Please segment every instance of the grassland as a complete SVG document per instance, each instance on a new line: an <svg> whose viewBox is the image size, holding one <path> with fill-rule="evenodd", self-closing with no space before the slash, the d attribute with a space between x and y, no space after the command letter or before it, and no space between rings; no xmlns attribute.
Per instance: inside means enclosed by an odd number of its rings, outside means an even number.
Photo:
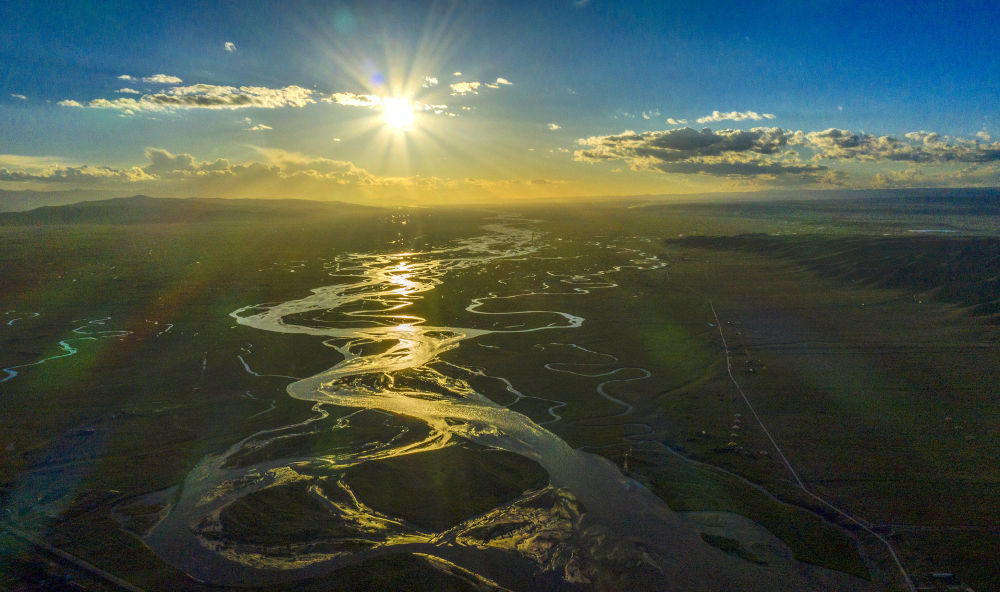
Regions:
<svg viewBox="0 0 1000 592"><path fill-rule="evenodd" d="M550 284L569 294L526 296L516 304L540 310L564 310L587 318L579 330L493 335L445 354L446 361L510 380L526 397L514 408L541 423L558 400L560 421L545 425L572 445L606 455L677 510L735 512L760 523L790 547L797 559L866 577L888 589L897 584L878 541L801 493L726 374L725 336L738 381L798 473L813 491L868 523L892 543L910 572L953 571L978 591L996 588L1000 572L990 557L1000 526L1000 415L996 313L997 238L991 203L925 201L664 206L629 209L616 205L526 208L549 247L528 261L497 261L488 272L514 294ZM0 367L26 364L60 353L59 340L82 338L79 321L109 318L78 343L79 354L38 365L0 385L3 408L0 473L4 507L36 505L44 510L19 516L20 523L69 551L151 590L207 590L159 561L112 517L112 508L134 497L179 484L198 460L260 430L289 425L314 415L309 404L286 397L287 378L248 374L237 355L258 373L302 377L329 367L338 355L305 336L243 331L227 314L245 304L290 300L330 281L322 260L347 251L415 250L474 235L491 212L475 210L399 211L276 205L141 201L0 217L0 311L12 311L0 324ZM361 465L351 486L378 499L377 483L437 476L452 483L468 473L514 485L489 489L490 504L541 482L535 466L481 463L475 457L424 459L433 466ZM395 589L412 574L442 588L464 589L465 583L405 554L338 571L342 589ZM433 323L470 327L485 320L465 310L470 298L482 296L481 276L465 270L407 310ZM628 248L657 255L668 266L654 270L623 269L605 276L619 286L576 293L552 274L597 272L628 261ZM435 528L480 509L457 503L431 513L411 499L382 496L383 510ZM324 431L322 421L312 430L235 463L342 446L341 433ZM289 499L252 499L228 516L236 523L277 504L303 519L281 523L308 529L317 509L289 492ZM631 412L597 393L601 373L621 367L647 369L650 379L607 383L604 392L633 406ZM376 438L409 424L359 421L357 437ZM476 386L500 404L513 401L504 383L486 376ZM25 554L5 544L8 566ZM579 373L554 372L545 364L563 364ZM329 585L309 580L303 589L326 590ZM954 231L927 236L927 228ZM271 531L284 540L296 533Z"/></svg>
<svg viewBox="0 0 1000 592"><path fill-rule="evenodd" d="M260 372L304 376L327 368L338 359L334 352L300 336L253 335L252 354L245 352L248 343L228 314L243 305L293 298L330 281L320 261L346 251L415 247L474 233L479 218L435 213L446 220L423 231L425 219L403 213L364 208L286 209L276 220L267 204L250 204L248 212L206 212L181 201L164 210L143 200L80 214L81 223L70 223L55 211L6 217L0 231L4 287L0 295L0 309L11 312L3 321L3 367L27 364L59 352L57 341L82 337L72 332L82 320L107 319L94 328L95 339L77 342L79 354L21 370L19 377L0 385L4 405L0 471L4 507L9 509L35 504L44 511L21 517L36 531L98 565L129 574L136 584L154 589L198 589L198 585L172 573L112 518L110 500L82 512L66 513L94 491L113 492L118 500L179 484L197 460L259 430L288 425L312 416L309 404L288 399L284 389L289 379L252 376L239 363L240 354ZM129 331L124 337L99 335L102 330ZM335 445L311 440L309 446Z"/></svg>
<svg viewBox="0 0 1000 592"><path fill-rule="evenodd" d="M412 458L402 457L376 462L366 462L347 471L343 478L351 489L376 509L389 515L401 517L420 528L432 532L441 531L512 500L526 490L543 487L548 483L548 476L538 464L512 453L465 444L418 455Z"/></svg>

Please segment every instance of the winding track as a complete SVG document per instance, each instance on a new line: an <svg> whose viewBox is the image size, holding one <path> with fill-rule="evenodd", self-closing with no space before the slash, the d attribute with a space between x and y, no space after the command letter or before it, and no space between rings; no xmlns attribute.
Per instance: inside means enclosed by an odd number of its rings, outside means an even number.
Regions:
<svg viewBox="0 0 1000 592"><path fill-rule="evenodd" d="M853 516L810 490L805 484L765 425L744 391L733 375L731 355L719 318L713 304L710 300L708 303L712 311L723 345L726 357L727 373L746 405L784 464L791 474L802 492L847 520L855 524L881 542L887 549L900 572L901 576L910 592L916 592L915 586L890 542L882 536L877 533L865 522Z"/></svg>

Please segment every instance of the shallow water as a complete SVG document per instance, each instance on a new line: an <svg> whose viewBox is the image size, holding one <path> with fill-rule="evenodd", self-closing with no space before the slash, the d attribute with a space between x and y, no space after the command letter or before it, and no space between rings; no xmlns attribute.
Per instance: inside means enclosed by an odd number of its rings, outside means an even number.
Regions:
<svg viewBox="0 0 1000 592"><path fill-rule="evenodd" d="M558 585L614 589L787 589L749 565L704 544L695 529L605 458L574 449L539 423L484 396L461 377L483 376L483 371L442 362L440 355L485 335L575 329L586 320L567 311L517 309L518 298L539 294L581 296L595 289L615 289L612 274L627 266L641 270L662 266L661 262L640 252L625 253L620 266L577 274L547 273L548 283L530 292L506 293L483 278L486 295L472 298L466 309L478 323L470 327L432 326L406 310L412 303L450 279L455 272L485 268L493 261L529 258L546 244L526 220L506 220L484 227L484 235L443 248L410 253L341 255L327 263L333 282L300 299L280 303L249 305L231 313L239 324L262 331L313 335L342 359L324 372L291 382L286 389L292 398L314 402L316 415L294 425L257 433L200 462L171 502L167 513L143 539L158 555L200 581L225 585L274 582L316 575L378 555L406 552L420 553L437 568L446 564L473 575L484 587L521 585L547 573ZM540 503L538 490L439 532L426 532L401 519L375 511L342 481L334 488L318 485L317 474L333 474L361 463L426 453L464 441L512 452L539 463L550 476L547 503ZM225 530L219 515L238 500L266 488L301 482L351 534L349 545L314 544L302 540L281 548L247 544ZM397 426L375 442L363 438L331 453L252 456L318 422L330 422L326 408L356 408L329 429L349 429L360 413L376 412L426 425L423 432ZM589 372L590 363L551 363L548 370L605 379L597 393L620 408L614 416L630 414L633 407L603 390L608 383L649 379L650 371L638 367ZM574 349L604 361L615 358L571 343L547 343L544 347ZM558 421L559 393L552 393L549 423ZM523 397L511 380L496 376L518 400ZM245 370L257 375L241 357Z"/></svg>

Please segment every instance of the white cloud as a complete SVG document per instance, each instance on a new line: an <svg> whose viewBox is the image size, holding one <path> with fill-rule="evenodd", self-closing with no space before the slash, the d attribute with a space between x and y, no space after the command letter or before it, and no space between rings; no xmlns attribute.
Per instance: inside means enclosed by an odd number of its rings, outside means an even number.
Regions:
<svg viewBox="0 0 1000 592"><path fill-rule="evenodd" d="M125 74L117 76L117 79L128 81L134 81L137 80L133 77L129 75Z"/></svg>
<svg viewBox="0 0 1000 592"><path fill-rule="evenodd" d="M291 85L280 88L274 88L255 86L244 86L238 87L198 84L190 86L171 87L165 94L148 95L155 102L159 102L165 105L177 105L185 107L217 108L230 109L248 107L275 108L288 106L295 107L302 107L315 102L312 98L313 91L296 85Z"/></svg>
<svg viewBox="0 0 1000 592"><path fill-rule="evenodd" d="M736 121L743 121L750 120L759 121L765 119L775 119L776 115L768 113L760 114L754 111L748 111L742 112L734 111L722 113L716 110L710 115L704 116L696 119L696 123L703 123L723 121L727 120Z"/></svg>
<svg viewBox="0 0 1000 592"><path fill-rule="evenodd" d="M847 172L829 168L837 162L862 162L881 165L881 171L869 171L876 186L916 186L995 185L1000 175L1000 142L984 142L982 137L970 139L954 138L927 131L910 132L898 138L835 129L807 132L760 127L747 130L676 129L641 133L626 131L620 134L577 139L582 148L574 152L574 159L581 162L623 161L634 170L719 176L740 183L758 184L776 182L786 185L816 184L838 186L847 184ZM904 171L898 169L905 163L911 168Z"/></svg>
<svg viewBox="0 0 1000 592"><path fill-rule="evenodd" d="M425 76L422 85L423 87L428 88L436 86L439 84L438 78L430 76Z"/></svg>
<svg viewBox="0 0 1000 592"><path fill-rule="evenodd" d="M245 117L243 120L248 127L248 131L262 131L269 130L274 129L267 125L259 123L255 125L251 117Z"/></svg>
<svg viewBox="0 0 1000 592"><path fill-rule="evenodd" d="M117 90L116 89L115 93L124 94L141 94L140 91L130 88L121 88Z"/></svg>
<svg viewBox="0 0 1000 592"><path fill-rule="evenodd" d="M327 97L320 99L325 102L332 102L343 105L350 106L371 108L373 109L381 106L381 98L373 94L362 94L350 92L337 92Z"/></svg>
<svg viewBox="0 0 1000 592"><path fill-rule="evenodd" d="M478 94L478 90L482 83L473 81L474 82L461 82L449 84L453 95Z"/></svg>
<svg viewBox="0 0 1000 592"><path fill-rule="evenodd" d="M667 118L667 123L671 125L680 125L687 124L689 120L685 119L677 119L670 117L672 118Z"/></svg>
<svg viewBox="0 0 1000 592"><path fill-rule="evenodd" d="M179 77L162 74L157 74L142 78L142 82L157 84L179 84L183 82Z"/></svg>
<svg viewBox="0 0 1000 592"><path fill-rule="evenodd" d="M648 111L643 111L640 116L645 120L649 120L660 116L661 114L659 110L652 110Z"/></svg>
<svg viewBox="0 0 1000 592"><path fill-rule="evenodd" d="M233 52L237 51L237 47L236 47L235 43L234 43L230 41L226 41L224 44L224 48L226 52Z"/></svg>
<svg viewBox="0 0 1000 592"><path fill-rule="evenodd" d="M421 111L430 112L437 115L443 115L454 116L455 114L447 112L448 105L444 104L427 104L415 102L411 104L411 108L415 111Z"/></svg>
<svg viewBox="0 0 1000 592"><path fill-rule="evenodd" d="M198 163L192 155L188 154L175 155L164 149L158 148L146 148L145 155L149 162L142 170L153 177L164 177L224 170L229 168L229 162L224 159L218 159L210 163L208 162Z"/></svg>
<svg viewBox="0 0 1000 592"><path fill-rule="evenodd" d="M561 126L555 123L548 123L546 126L548 130L554 131L562 128L561 127Z"/></svg>
<svg viewBox="0 0 1000 592"><path fill-rule="evenodd" d="M161 148L148 148L145 153L148 164L140 169L143 173L161 181L172 181L174 186L201 194L220 194L242 196L255 196L268 187L280 186L312 191L342 187L363 187L406 183L406 181L374 175L350 162L309 156L275 149L256 149L264 160L241 163L233 163L224 158L211 161L198 161L192 154L173 154Z"/></svg>
<svg viewBox="0 0 1000 592"><path fill-rule="evenodd" d="M116 110L125 115L131 115L141 112L166 112L188 109L223 109L301 107L314 102L313 91L294 85L276 89L266 87L248 86L237 87L196 84L197 85L171 87L162 92L144 95L138 99L124 97L112 100L101 98L88 102L85 107ZM58 105L80 107L85 106L74 100L63 100Z"/></svg>
<svg viewBox="0 0 1000 592"><path fill-rule="evenodd" d="M336 142L340 142L342 141L341 138L337 137L335 137L331 139L333 140L331 141Z"/></svg>
<svg viewBox="0 0 1000 592"><path fill-rule="evenodd" d="M945 142L944 137L935 132L928 132L920 131L918 132L909 132L903 135L908 139L930 146Z"/></svg>
<svg viewBox="0 0 1000 592"><path fill-rule="evenodd" d="M946 187L963 187L978 186L995 187L1000 170L995 163L987 166L973 165L956 172L927 170L923 168L914 167L896 171L892 170L879 173L875 175L872 185L878 188Z"/></svg>
<svg viewBox="0 0 1000 592"><path fill-rule="evenodd" d="M101 98L90 101L85 106L91 108L119 110L123 115L132 115L141 111L146 111L161 112L168 109L154 103L145 101L143 96L143 99L138 100L130 98L122 98L111 100ZM84 107L83 105L74 100L59 101L60 105L65 104L69 106Z"/></svg>
<svg viewBox="0 0 1000 592"><path fill-rule="evenodd" d="M124 168L116 168L103 166L93 167L86 165L54 165L33 170L20 170L0 169L0 181L6 182L29 183L68 183L88 185L116 182L131 183L151 178L138 167Z"/></svg>
<svg viewBox="0 0 1000 592"><path fill-rule="evenodd" d="M830 186L843 186L847 184L847 178L848 176L846 172L839 170L828 170L819 180L819 184Z"/></svg>
<svg viewBox="0 0 1000 592"><path fill-rule="evenodd" d="M873 186L877 188L889 188L910 187L922 185L926 185L926 178L918 170L910 168L902 171L889 171L877 173L874 177L873 182Z"/></svg>
<svg viewBox="0 0 1000 592"><path fill-rule="evenodd" d="M499 76L493 83L486 83L487 88L496 89L503 85L512 85L512 83L506 79Z"/></svg>
<svg viewBox="0 0 1000 592"><path fill-rule="evenodd" d="M462 72L458 71L452 73L452 76L462 76Z"/></svg>
<svg viewBox="0 0 1000 592"><path fill-rule="evenodd" d="M503 86L514 84L503 77L499 77L493 82L484 83L476 81L464 81L450 84L451 94L454 95L479 94L479 90L483 87L491 89L497 89Z"/></svg>
<svg viewBox="0 0 1000 592"><path fill-rule="evenodd" d="M814 151L816 160L833 159L867 161L889 161L923 163L987 163L1000 162L1000 142L983 143L979 141L948 137L932 132L908 132L902 139L833 128L825 130L805 133L797 131L790 143L807 147Z"/></svg>
<svg viewBox="0 0 1000 592"><path fill-rule="evenodd" d="M588 147L574 153L575 160L589 162L621 160L629 164L633 170L645 170L689 174L702 174L731 177L757 177L761 176L802 177L816 182L825 170L825 166L802 163L795 152L783 149L787 146L789 133L778 128L755 128L751 130L696 130L689 128L639 133L627 131L617 135L589 137L577 140L578 144Z"/></svg>
<svg viewBox="0 0 1000 592"><path fill-rule="evenodd" d="M10 97L25 101L29 99L26 95L14 93L10 93Z"/></svg>
<svg viewBox="0 0 1000 592"><path fill-rule="evenodd" d="M990 135L987 131L983 130L976 133L975 136L981 140L988 142L992 139Z"/></svg>

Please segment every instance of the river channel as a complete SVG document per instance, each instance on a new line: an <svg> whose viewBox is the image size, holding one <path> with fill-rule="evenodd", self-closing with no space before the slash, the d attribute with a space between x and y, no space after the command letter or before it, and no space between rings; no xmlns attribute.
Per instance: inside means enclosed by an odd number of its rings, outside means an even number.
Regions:
<svg viewBox="0 0 1000 592"><path fill-rule="evenodd" d="M319 345L335 349L339 361L323 372L291 382L286 391L292 398L313 402L315 415L300 423L253 434L220 453L203 458L181 486L164 497L164 512L142 538L158 555L200 581L216 585L257 585L320 576L373 557L412 552L480 589L517 589L529 584L553 589L746 590L802 589L798 577L746 562L705 544L695 528L605 458L573 448L541 424L486 397L472 386L474 369L446 372L441 357L451 349L473 345L478 337L500 333L540 333L538 344L546 344L556 332L560 340L587 320L569 311L518 309L517 298L540 293L583 297L594 289L616 289L613 274L626 267L642 270L664 265L657 259L638 252L624 253L620 266L581 275L555 275L534 292L504 293L502 284L482 286L485 294L469 300L464 317L483 321L468 327L432 326L407 308L461 271L488 267L491 263L535 257L548 240L523 219L503 219L482 228L483 235L438 249L390 254L353 253L326 262L332 282L295 301L244 306L230 314L238 324L259 331L313 335ZM320 469L328 473L373 461L428 453L463 442L506 451L537 462L549 475L548 486L448 528L430 532L370 508L342 483L337 496L311 485L309 491L351 532L351 544L333 549L299 540L294 553L217 536L221 512L241 498L268 488L308 480ZM354 409L335 423L344 427L361 413L377 413L420 424L424 428L377 443L363 442L321 456L301 453L256 457L252 454L313 423L331 421L328 409ZM599 395L618 405L617 416L631 412L631 406L599 389ZM619 381L650 379L650 371L634 368ZM551 393L553 421L558 421L559 393ZM519 394L513 380L502 378L511 393ZM568 372L571 365L552 365L549 371ZM618 370L590 376L614 378ZM517 530L497 526L517 522Z"/></svg>

